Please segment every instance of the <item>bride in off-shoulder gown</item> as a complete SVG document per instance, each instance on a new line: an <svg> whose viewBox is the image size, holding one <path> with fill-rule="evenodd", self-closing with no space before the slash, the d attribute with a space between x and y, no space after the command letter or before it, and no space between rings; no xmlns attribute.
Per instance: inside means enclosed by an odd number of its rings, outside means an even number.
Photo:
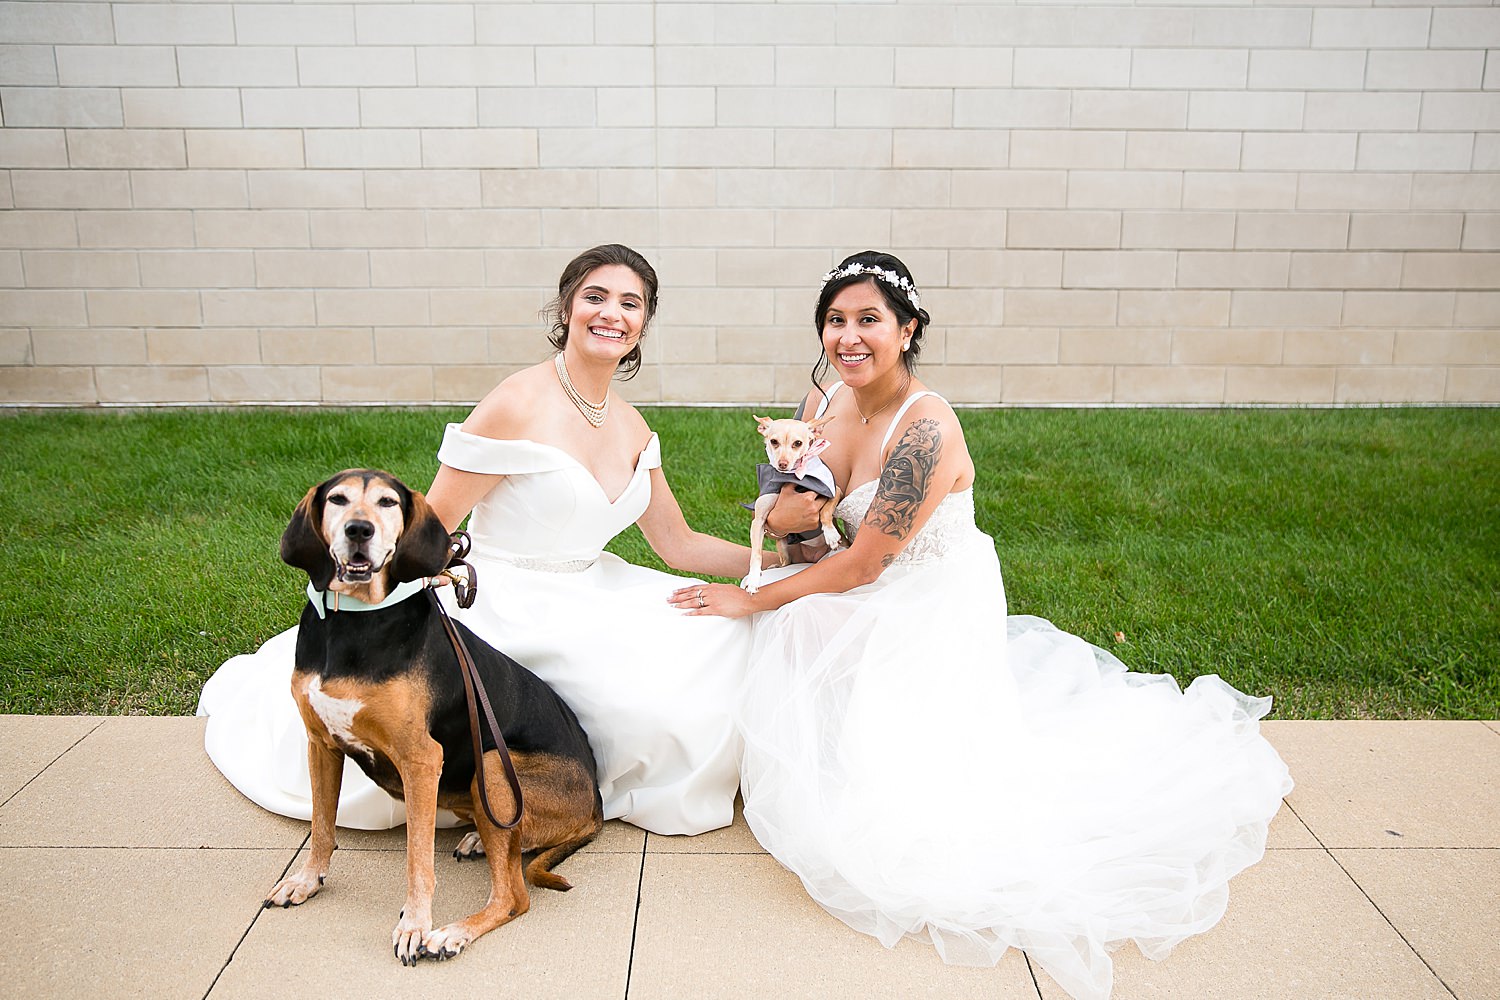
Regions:
<svg viewBox="0 0 1500 1000"><path fill-rule="evenodd" d="M665 603L669 592L689 581L632 564L602 550L611 539L641 517L651 498L651 471L661 465L658 439L652 435L624 492L611 499L588 470L561 448L520 440L499 440L471 434L451 424L438 456L451 469L505 477L472 511L469 524L479 585L476 604L458 611L444 590L450 611L481 637L547 681L574 710L593 744L607 818L620 818L658 833L698 833L730 823L737 784L738 742L730 713L748 650L749 623L683 616ZM311 816L306 734L289 688L296 628L270 639L257 652L228 660L205 685L197 712L207 716L206 750L225 776L248 797L269 810L304 820ZM379 830L405 822L405 806L373 784L351 760L346 762L337 821L341 826Z"/></svg>

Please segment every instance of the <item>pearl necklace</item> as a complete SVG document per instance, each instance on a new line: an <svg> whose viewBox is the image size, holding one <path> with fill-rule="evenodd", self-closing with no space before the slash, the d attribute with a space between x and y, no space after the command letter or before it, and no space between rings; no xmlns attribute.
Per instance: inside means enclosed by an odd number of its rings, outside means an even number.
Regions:
<svg viewBox="0 0 1500 1000"><path fill-rule="evenodd" d="M857 411L861 417L862 423L867 425L872 419L891 406L896 400L904 395L911 381L911 376L908 371L907 376L895 394L891 396L878 408L867 416L863 412L859 405L857 397L851 394Z"/></svg>
<svg viewBox="0 0 1500 1000"><path fill-rule="evenodd" d="M601 427L607 416L609 400L607 395L601 403L595 404L584 398L574 386L569 376L563 354L559 352L554 358L555 369L560 383L565 393L588 422L595 428Z"/></svg>

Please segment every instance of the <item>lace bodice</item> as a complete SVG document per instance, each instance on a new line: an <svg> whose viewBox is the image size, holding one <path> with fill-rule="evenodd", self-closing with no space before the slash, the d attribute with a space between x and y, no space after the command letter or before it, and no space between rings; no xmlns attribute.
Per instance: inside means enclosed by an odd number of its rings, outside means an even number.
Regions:
<svg viewBox="0 0 1500 1000"><path fill-rule="evenodd" d="M892 565L913 565L934 562L955 554L965 547L978 543L988 546L991 541L976 527L973 493L972 487L950 494L944 498L927 522L894 561ZM859 531L876 491L878 480L872 480L853 490L839 504L835 513L843 520L851 542Z"/></svg>

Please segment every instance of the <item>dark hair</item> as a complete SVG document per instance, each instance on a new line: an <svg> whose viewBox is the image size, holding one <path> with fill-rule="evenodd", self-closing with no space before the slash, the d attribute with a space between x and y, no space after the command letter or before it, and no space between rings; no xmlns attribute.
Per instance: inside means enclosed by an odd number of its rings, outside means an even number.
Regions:
<svg viewBox="0 0 1500 1000"><path fill-rule="evenodd" d="M885 279L865 271L832 277L822 286L815 309L815 328L821 341L826 317L833 300L843 289L861 283L870 283L880 291L886 303L903 326L915 319L916 325L910 340L910 348L901 355L902 364L911 372L921 349L921 337L931 318L926 310L914 305L904 291ZM889 253L866 250L846 257L831 273L836 275L853 265L893 272L913 290L917 288L909 270L900 259ZM830 363L826 353L821 353L812 373L813 384L821 390L821 378L827 374Z"/></svg>
<svg viewBox="0 0 1500 1000"><path fill-rule="evenodd" d="M658 295L658 278L651 264L638 252L621 244L609 244L594 247L579 254L566 265L559 280L558 295L545 309L545 314L552 319L548 340L555 349L562 351L567 344L571 302L589 274L601 267L613 265L625 266L634 272L641 281L645 297L645 316L642 323L642 335L656 312ZM643 361L639 341L619 363L617 377L628 379L635 375Z"/></svg>

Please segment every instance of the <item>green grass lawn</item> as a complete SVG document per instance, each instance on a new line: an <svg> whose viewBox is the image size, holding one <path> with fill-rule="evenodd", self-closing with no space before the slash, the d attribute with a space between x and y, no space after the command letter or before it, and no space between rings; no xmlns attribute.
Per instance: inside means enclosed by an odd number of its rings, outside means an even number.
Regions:
<svg viewBox="0 0 1500 1000"><path fill-rule="evenodd" d="M1377 410L992 410L961 413L979 472L976 496L980 526L994 537L1007 580L1010 613L1037 614L1114 651L1136 670L1172 672L1182 681L1214 671L1247 692L1273 695L1281 718L1497 718L1500 703L1500 409L1381 409ZM0 416L0 474L9 513L0 525L0 712L188 714L204 679L229 655L248 651L296 620L306 579L278 562L277 541L291 510L309 486L344 466L386 467L419 489L431 482L443 425L462 410L15 412ZM662 437L667 473L691 523L703 530L743 539L759 444L746 410L662 408L645 412ZM660 566L634 529L611 546L627 559Z"/></svg>

